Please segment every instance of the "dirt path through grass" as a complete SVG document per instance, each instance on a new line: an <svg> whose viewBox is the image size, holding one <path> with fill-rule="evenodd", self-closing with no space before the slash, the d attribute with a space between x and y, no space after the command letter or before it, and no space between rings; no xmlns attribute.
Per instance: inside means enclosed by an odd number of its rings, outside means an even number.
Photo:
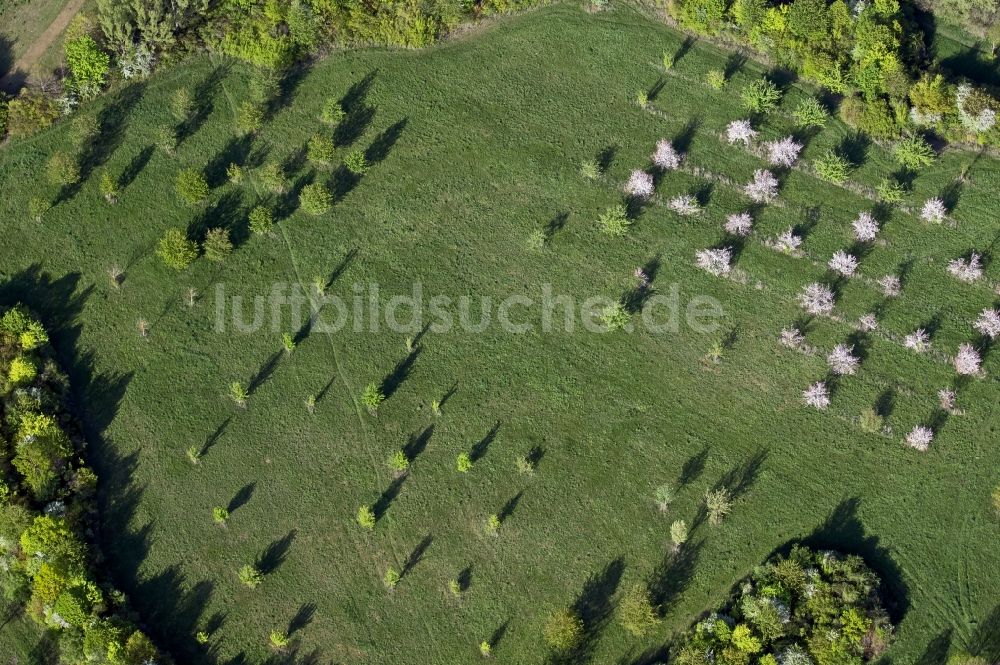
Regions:
<svg viewBox="0 0 1000 665"><path fill-rule="evenodd" d="M14 64L10 71L0 80L0 88L13 92L9 87L21 71L21 76L26 77L58 37L66 28L71 20L80 10L84 4L84 0L70 0L46 29Z"/></svg>

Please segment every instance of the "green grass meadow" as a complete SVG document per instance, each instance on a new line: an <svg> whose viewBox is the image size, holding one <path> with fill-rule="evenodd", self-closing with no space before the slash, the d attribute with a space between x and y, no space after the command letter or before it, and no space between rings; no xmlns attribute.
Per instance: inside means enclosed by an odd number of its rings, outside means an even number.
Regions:
<svg viewBox="0 0 1000 665"><path fill-rule="evenodd" d="M631 169L646 167L658 138L683 139L688 164L745 183L764 161L719 138L728 122L743 117L738 91L764 71L746 62L720 92L702 83L707 70L726 67L728 53L697 43L666 73L661 54L678 50L685 36L625 8L594 14L560 4L496 23L465 37L422 51L356 51L332 55L307 70L254 141L235 135L234 108L247 94L248 72L238 63L203 57L119 91L86 112L99 114L104 131L86 180L38 224L25 213L30 197L56 194L44 179L47 157L70 144L62 125L0 151L2 301L25 300L41 312L74 383L102 486L103 546L108 566L154 636L187 663L258 663L275 656L267 642L271 629L292 630L296 662L451 665L478 661L480 641L492 639L499 663L546 663L541 624L556 609L576 605L587 622L586 660L596 664L652 663L669 638L725 599L733 585L773 551L800 537L862 554L886 582L888 600L901 624L887 658L895 664L931 663L942 641L999 651L1000 528L989 495L1000 479L1000 354L986 355L985 375L958 390L963 415L947 417L926 454L904 447L903 435L934 415L938 392L956 378L944 356L975 336L970 321L996 302L1000 265L988 263L985 282L964 285L946 274L946 262L971 250L996 254L998 161L970 151L948 150L914 180L908 208L948 190L957 226L930 226L897 209L837 301L839 320L818 319L807 330L808 343L826 351L855 333L852 322L870 310L881 313L858 375L841 379L826 413L804 408L800 391L826 375L825 353L807 355L780 347L778 333L802 316L795 298L804 284L824 278L829 255L852 244L850 221L874 202L794 169L782 179L781 204L764 207L736 263L742 279L714 278L694 267L694 251L722 242L724 218L749 204L738 189L684 172L669 172L625 239L601 235L594 221L620 194ZM383 301L420 283L425 294L499 301L516 292L539 299L543 283L570 297L618 297L634 284L633 269L656 260L656 292L678 285L682 306L699 294L716 298L726 312L718 332L634 333L459 331L424 334L410 363L401 332L312 332L286 357L278 330L216 332L217 284L230 296L267 296L274 284L333 278L330 292L351 300L354 284L378 283ZM288 213L271 237L248 236L245 214L267 196L253 177L240 186L223 182L229 161L281 160L298 184L332 177L300 158L325 99L346 97L349 118L337 159L356 148L381 158L324 216ZM222 265L201 259L181 274L166 268L153 250L166 228L230 225L238 247ZM863 160L851 181L872 187L896 168L888 152L834 121L808 141L802 164L846 140ZM207 106L203 120L172 158L152 147L172 92L188 85ZM696 520L705 490L723 482L740 489L733 513L720 526L698 525L681 556L670 553L668 528L672 519ZM610 616L616 592L649 582L666 619L646 638L633 638ZM212 198L202 210L182 205L173 189L178 169L206 167ZM762 242L792 226L806 229L804 259L781 255ZM395 374L399 384L373 418L359 403L363 388ZM701 216L680 218L664 205L671 196L697 189L709 199ZM902 336L934 320L933 355L904 350ZM882 403L892 435L864 435L856 417ZM579 176L579 164L614 145L609 171L596 183ZM107 205L97 187L101 168L126 180L118 205ZM405 479L394 479L386 460L414 440L418 452ZM353 521L358 507L391 495L373 533ZM268 573L256 591L241 586L236 570L257 559ZM886 302L872 280L905 271L902 296ZM762 138L780 138L794 129L787 113L774 113L761 126ZM667 516L654 506L653 489L666 481L680 488ZM562 218L544 252L526 248L530 233ZM226 388L234 380L255 384L246 409L233 405ZM519 475L514 460L537 446L543 453L534 476ZM455 471L455 456L478 447L481 456L467 475ZM712 344L730 332L731 344L718 364L704 360ZM387 565L406 571L393 593L381 583ZM212 523L212 506L234 506L225 528ZM470 584L458 599L446 587L465 570ZM782 102L785 112L807 93L793 85ZM497 536L484 526L491 513L507 514ZM193 467L184 451L204 444L208 453ZM117 290L106 273L116 263L126 274ZM20 638L4 627L0 643L13 651ZM639 90L654 90L649 110L635 102ZM211 630L209 647L195 644L196 630ZM514 317L537 320L537 310L521 308ZM450 392L437 418L429 405ZM192 308L184 300L192 286L200 295ZM302 402L320 394L314 415Z"/></svg>

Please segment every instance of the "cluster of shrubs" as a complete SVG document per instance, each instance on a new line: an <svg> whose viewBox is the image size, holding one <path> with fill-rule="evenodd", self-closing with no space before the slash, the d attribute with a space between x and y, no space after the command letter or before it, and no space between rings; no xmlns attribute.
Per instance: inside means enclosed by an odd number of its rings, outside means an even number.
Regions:
<svg viewBox="0 0 1000 665"><path fill-rule="evenodd" d="M914 8L895 0L850 3L843 0L794 0L788 4L771 0L679 0L670 5L674 17L681 26L700 34L719 35L766 54L771 60L834 93L844 96L839 112L846 123L878 139L892 139L904 132L924 129L933 130L948 140L1000 145L1000 129L995 121L1000 102L986 90L964 80L950 81L936 70L936 63L927 63L924 53L925 36L913 18Z"/></svg>
<svg viewBox="0 0 1000 665"><path fill-rule="evenodd" d="M142 665L168 662L144 633L127 618L125 596L97 576L92 564L95 548L83 538L97 528L94 496L98 477L80 459L81 441L63 407L68 382L52 359L46 330L21 306L10 309L0 318L0 403L3 409L2 430L4 447L0 448L0 602L10 607L24 607L28 615L57 639L60 662L120 665Z"/></svg>
<svg viewBox="0 0 1000 665"><path fill-rule="evenodd" d="M711 614L700 621L680 640L670 661L679 665L747 665L752 662L762 665L860 665L878 657L887 648L893 628L879 597L879 580L860 557L843 555L830 551L816 551L796 545L787 556L778 555L755 569L750 578L741 583L727 608Z"/></svg>

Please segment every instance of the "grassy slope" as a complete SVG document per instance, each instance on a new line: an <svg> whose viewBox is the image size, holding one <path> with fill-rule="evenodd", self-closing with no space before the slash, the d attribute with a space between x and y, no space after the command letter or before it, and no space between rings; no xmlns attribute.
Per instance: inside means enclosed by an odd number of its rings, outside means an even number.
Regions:
<svg viewBox="0 0 1000 665"><path fill-rule="evenodd" d="M478 643L506 625L496 653L504 662L541 662L539 626L548 612L586 595L597 618L608 590L645 580L663 563L668 620L647 640L631 640L613 623L597 636L592 662L605 663L656 646L724 597L731 585L776 547L821 528L830 539L867 553L909 602L892 658L914 663L937 633L953 626L955 640L971 639L996 602L998 526L987 504L998 466L996 380L975 381L960 396L968 415L948 420L930 452L920 456L900 446L900 434L928 416L952 370L876 336L860 375L844 381L828 414L803 410L798 393L825 373L823 358L780 351L775 336L799 314L793 298L802 285L823 275L821 263L775 255L758 241L804 219L804 207L818 206L818 220L804 246L818 259L849 245L849 222L868 202L794 172L782 191L788 207L767 209L739 262L748 283L711 279L692 268L693 252L720 240L722 218L745 204L736 192L717 186L704 216L681 221L662 207L650 207L625 241L601 237L593 222L631 169L645 164L656 138L674 136L698 116L689 162L744 181L759 163L716 138L728 120L739 116L735 91L756 73L742 71L722 93L688 81L723 63L725 55L697 46L680 61L655 101L665 118L638 110L634 92L657 82L661 51L678 47L681 36L624 10L592 16L560 5L504 23L467 40L419 53L374 51L336 55L313 69L254 146L276 159L297 150L314 130L321 103L375 72L364 102L377 111L359 147L404 118L407 125L387 157L322 219L291 215L274 239L250 238L221 268L203 261L179 276L164 268L151 250L165 228L188 224L196 214L176 202L171 181L180 166L203 166L231 145L232 102L245 93L244 73L235 66L208 90L213 110L174 160L155 152L113 209L99 199L96 176L38 227L22 213L48 154L65 140L60 128L9 148L0 158L5 230L0 256L7 272L31 284L22 271L37 265L56 281L43 307L51 315L79 309L58 342L81 357L75 378L98 377L84 391L93 426L104 434L94 451L104 472L109 523L105 537L112 566L155 630L172 637L189 662L200 662L191 635L214 616L222 620L212 653L224 662L242 652L252 663L267 655L266 635L304 610L312 619L296 638L332 662L447 663L472 661ZM353 248L358 252L332 291L350 297L352 282L378 281L384 293L405 293L418 278L426 292L501 298L514 291L538 294L542 282L579 297L621 294L635 266L661 255L656 287L718 297L738 338L721 366L706 369L701 359L716 337L683 331L675 335L429 334L411 374L373 420L355 402L366 382L382 380L405 355L402 334L313 334L262 383L244 412L225 399L227 383L252 378L280 347L279 333L213 334L214 283L247 297L269 292L271 283L329 274ZM943 275L947 259L995 242L996 163L949 152L915 182L914 203L938 192L972 161L951 229L927 227L904 215L894 216L860 270L874 278L912 260L903 298L885 305L884 327L899 336L941 313L935 344L947 352L971 336L967 321L996 298L986 286L960 286ZM705 451L703 468L681 492L670 516L693 520L703 491L731 472L756 469L730 520L695 531L688 560L666 555L668 520L652 506L651 491ZM119 173L151 143L172 89L205 81L214 66L204 58L152 80L130 108L106 167ZM384 460L433 420L436 429L373 535L359 532L352 515L392 483ZM890 388L895 395L891 438L864 436L851 419ZM240 587L234 571L294 534L283 560L255 592ZM612 142L620 146L606 182L594 185L577 177L577 164ZM380 584L385 565L398 565L429 534L434 541L392 596ZM881 303L876 290L854 279L842 294L841 311L851 319ZM255 202L255 188L224 186L212 193L216 220ZM498 420L500 432L469 476L454 473L454 457L480 440ZM563 211L569 220L542 255L524 250L527 234ZM253 492L224 531L212 525L210 511L251 485ZM884 152L872 145L856 179L873 184L892 167ZM850 334L847 324L823 321L810 330L809 342L827 348ZM520 500L498 539L484 534L483 520L520 493ZM546 450L536 476L518 477L513 459L535 444ZM201 466L190 468L183 451L222 429ZM447 597L446 581L471 566L471 588L460 602ZM835 124L813 140L805 154L819 155L847 134ZM666 197L697 184L689 175L671 174L659 188ZM442 418L434 422L428 404L458 382ZM111 289L104 271L115 262L128 270L121 292ZM301 400L330 384L312 417ZM192 310L181 304L188 285L205 294ZM778 116L763 131L769 137L788 131ZM153 324L148 340L135 333L140 316ZM991 377L1000 372L995 352L986 364Z"/></svg>

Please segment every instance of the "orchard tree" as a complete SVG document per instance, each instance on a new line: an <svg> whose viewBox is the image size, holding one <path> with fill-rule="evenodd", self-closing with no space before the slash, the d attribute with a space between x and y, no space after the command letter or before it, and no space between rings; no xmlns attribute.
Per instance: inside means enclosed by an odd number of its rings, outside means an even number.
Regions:
<svg viewBox="0 0 1000 665"><path fill-rule="evenodd" d="M177 193L184 202L189 205L194 205L202 202L208 197L209 189L207 182L203 174L199 171L192 169L184 169L179 171L176 177L175 186Z"/></svg>
<svg viewBox="0 0 1000 665"><path fill-rule="evenodd" d="M159 241L156 252L167 266L177 270L182 270L188 267L198 256L197 244L186 236L185 232L179 229L168 229Z"/></svg>
<svg viewBox="0 0 1000 665"><path fill-rule="evenodd" d="M207 231L205 239L202 245L204 254L207 259L214 262L220 262L226 259L232 251L233 246L228 229L222 228L214 228Z"/></svg>
<svg viewBox="0 0 1000 665"><path fill-rule="evenodd" d="M299 197L300 206L302 210L308 214L316 216L326 213L333 206L333 195L325 186L319 183L313 183L303 187Z"/></svg>
<svg viewBox="0 0 1000 665"><path fill-rule="evenodd" d="M622 625L628 632L637 637L645 635L650 629L658 624L660 620L650 598L649 590L639 585L634 585L625 592L618 606L618 617Z"/></svg>
<svg viewBox="0 0 1000 665"><path fill-rule="evenodd" d="M80 169L76 158L64 152L55 152L49 160L47 166L47 172L49 180L53 185L62 186L67 186L75 184L80 180Z"/></svg>
<svg viewBox="0 0 1000 665"><path fill-rule="evenodd" d="M580 617L570 609L562 609L550 615L546 622L543 631L545 640L549 646L558 651L565 652L571 651L580 644L584 633L584 624Z"/></svg>

